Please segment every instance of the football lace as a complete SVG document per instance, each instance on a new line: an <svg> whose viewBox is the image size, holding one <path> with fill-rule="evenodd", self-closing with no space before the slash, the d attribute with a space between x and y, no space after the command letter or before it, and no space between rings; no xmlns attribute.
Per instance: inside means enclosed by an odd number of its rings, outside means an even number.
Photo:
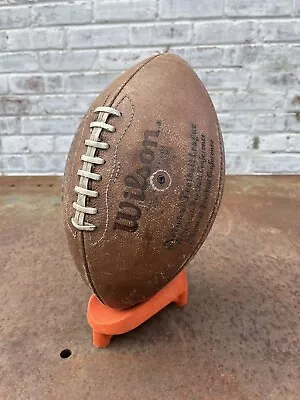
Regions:
<svg viewBox="0 0 300 400"><path fill-rule="evenodd" d="M117 110L111 107L102 106L97 108L93 111L98 114L98 119L90 123L91 134L89 139L85 139L86 153L81 156L81 161L83 162L82 169L77 170L77 175L80 177L78 186L74 189L77 194L77 201L72 203L75 210L75 215L71 219L72 225L79 230L86 231L92 231L96 229L96 226L85 221L86 214L97 214L97 208L87 206L86 203L88 197L98 197L98 191L88 189L89 180L98 181L102 179L101 175L92 171L93 165L102 165L106 162L102 157L96 156L96 152L98 149L103 150L109 149L109 144L103 141L98 141L102 131L115 132L115 128L113 125L106 123L107 119L111 115L119 117L122 114Z"/></svg>

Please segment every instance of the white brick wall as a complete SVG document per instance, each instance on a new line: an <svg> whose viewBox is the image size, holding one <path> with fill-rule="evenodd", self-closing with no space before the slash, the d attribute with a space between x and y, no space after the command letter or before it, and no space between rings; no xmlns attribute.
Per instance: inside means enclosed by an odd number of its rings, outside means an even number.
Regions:
<svg viewBox="0 0 300 400"><path fill-rule="evenodd" d="M62 174L67 152L80 119L95 96L121 72L142 59L158 52L170 51L180 55L189 61L208 88L218 113L224 137L228 173L300 173L300 0L68 0L0 0L0 174Z"/></svg>

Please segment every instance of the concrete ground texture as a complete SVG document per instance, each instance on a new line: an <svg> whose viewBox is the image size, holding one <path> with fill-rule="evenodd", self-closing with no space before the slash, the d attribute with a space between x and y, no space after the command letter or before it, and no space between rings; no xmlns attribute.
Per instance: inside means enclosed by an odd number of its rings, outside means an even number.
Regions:
<svg viewBox="0 0 300 400"><path fill-rule="evenodd" d="M86 321L86 308L90 292L74 267L63 230L61 218L60 178L34 177L30 178L2 177L0 200L0 274L2 283L0 287L0 400L46 399L198 400L300 400L300 327L299 322L300 284L300 177L254 177L227 177L223 202L215 223L205 243L188 267L189 295L188 305L181 309L172 304L132 332L114 337L108 349L93 348L90 328ZM68 348L72 354L67 358L61 358L60 352Z"/></svg>

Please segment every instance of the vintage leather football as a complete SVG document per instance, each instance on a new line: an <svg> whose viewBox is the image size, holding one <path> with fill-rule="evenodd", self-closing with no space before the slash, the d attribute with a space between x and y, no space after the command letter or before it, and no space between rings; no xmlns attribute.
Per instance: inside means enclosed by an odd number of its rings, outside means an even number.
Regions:
<svg viewBox="0 0 300 400"><path fill-rule="evenodd" d="M79 272L100 300L112 308L124 309L144 301L173 279L195 254L205 239L215 219L222 195L224 176L224 156L223 143L217 117L209 95L196 74L184 60L172 54L160 54L147 59L122 74L96 98L83 119L73 140L67 161L63 189L64 223L71 252Z"/></svg>

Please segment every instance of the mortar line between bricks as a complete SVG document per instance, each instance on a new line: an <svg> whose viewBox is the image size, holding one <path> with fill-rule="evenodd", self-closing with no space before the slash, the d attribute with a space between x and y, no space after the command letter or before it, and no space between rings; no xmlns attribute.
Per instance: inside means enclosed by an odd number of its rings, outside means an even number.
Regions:
<svg viewBox="0 0 300 400"><path fill-rule="evenodd" d="M165 45L158 44L156 45L149 45L145 46L139 45L134 45L126 46L128 45L111 47L112 46L103 47L99 47L93 48L95 47L87 48L89 47L77 48L70 47L58 48L51 47L45 48L35 48L13 49L7 49L7 51L1 51L0 55L1 54L7 54L24 53L28 54L31 53L35 54L39 53L58 52L56 53L63 52L67 53L76 52L101 52L127 50L128 52L132 50L140 50L141 48L146 51L156 49L159 51L164 52ZM184 47L188 47L188 45L183 44ZM201 47L210 47L209 45ZM180 47L179 44L174 45Z"/></svg>
<svg viewBox="0 0 300 400"><path fill-rule="evenodd" d="M101 55L101 52L126 50L129 52L132 50L141 50L141 48L146 51L151 50L165 52L164 48L166 44L155 44L146 46L140 45L130 45L130 48L126 45L122 46L89 48L85 47L81 48L74 48L70 47L57 49L53 48L37 49L25 49L2 51L0 54L4 56L18 54L22 55L27 54L37 55L40 53L59 53L94 52L98 52L97 56ZM256 43L258 42L240 42L212 43L202 44L192 43L188 44L178 43L174 43L170 45L169 51L183 48L192 49L190 48L209 49L225 49L234 46L257 47L282 46L294 46L298 47L300 44L300 39L296 39L299 41L272 41ZM75 72L75 70L67 71L61 71L45 71L46 73ZM28 71L33 73L38 72L38 70L34 71Z"/></svg>
<svg viewBox="0 0 300 400"><path fill-rule="evenodd" d="M242 131L238 130L226 129L222 128L222 124L220 124L221 130L225 137L229 135L234 136L245 136L253 138L255 136L267 137L272 136L272 137L277 136L284 137L292 135L298 135L300 131L292 131L287 129L285 130L257 130L250 131L246 130ZM73 132L65 133L49 132L45 133L41 132L33 133L26 133L22 132L18 134L2 134L1 138L12 138L16 137L29 138L37 138L44 137L56 139L59 139L63 137L69 137L69 138L73 137L76 131L76 127ZM5 152L4 154L20 154L22 153L9 153ZM22 154L32 154L26 151ZM46 153L52 153L51 151ZM0 154L2 150L1 149Z"/></svg>
<svg viewBox="0 0 300 400"><path fill-rule="evenodd" d="M262 21L284 21L288 20L295 21L300 20L300 15L284 15L280 16L276 15L272 16L232 16L224 15L209 17L194 17L174 19L163 19L155 20L151 19L143 20L133 20L113 21L109 21L109 23L105 23L105 21L98 21L94 23L89 22L72 24L68 22L50 25L38 25L32 24L21 27L3 27L2 30L16 30L29 28L32 29L50 29L59 27L63 28L65 27L73 29L73 28L82 27L89 29L95 29L103 27L108 28L117 26L130 28L133 26L149 26L158 25L187 23L191 24L199 22L204 22L208 21L221 23L227 21L233 22L238 21L245 21L249 22Z"/></svg>
<svg viewBox="0 0 300 400"><path fill-rule="evenodd" d="M231 114L236 113L237 115L242 113L245 115L249 115L247 114L254 115L252 114L259 115L270 114L274 113L274 109L273 108L265 109L260 108L259 110L255 109L239 109L233 110L227 109L217 108L218 115L220 113L224 113ZM6 118L6 117L10 118L17 117L15 118L32 117L39 117L43 118L49 116L49 113L42 113L44 114L38 113L22 114L18 114L2 113L4 114L0 114L0 119L2 118ZM63 117L65 116L66 118L70 116L70 118L75 115L74 114L69 114L65 112L61 114L57 114L55 115ZM77 117L83 117L86 111L82 111L81 113L76 114ZM294 115L298 113L294 111L289 111L291 112L286 112L290 115ZM10 135L12 134L7 134Z"/></svg>
<svg viewBox="0 0 300 400"><path fill-rule="evenodd" d="M75 95L75 96L94 95L95 97L98 95L93 92L85 91L87 92L78 92L76 93L72 91L56 92L48 92L44 91L38 92L23 92L20 91L16 92L11 92L3 94L1 94L1 97L6 97L23 96L21 97L28 96L56 96L54 95L60 96ZM220 89L216 87L209 87L211 86L206 84L206 86L207 90L211 93L220 93ZM224 88L222 89L222 93L234 92L239 92L239 90L235 87L227 87L229 88ZM202 78L202 80L201 76L197 75L201 81L203 80L204 82L204 74ZM98 89L101 90L101 88Z"/></svg>
<svg viewBox="0 0 300 400"><path fill-rule="evenodd" d="M44 92L40 93L16 93L4 94L0 96L3 98L16 98L14 99L24 98L24 94L29 97L37 98L43 96L50 98L60 97L64 96L68 98L76 96L83 97L87 96L90 97L94 96L98 96L99 92L67 92L65 91L61 93L48 93ZM216 92L221 94L230 92L235 93L239 93L239 94L243 93L245 94L250 92L244 89L241 90L236 88L232 89L219 88L209 88L208 84L208 92ZM259 94L275 93L284 95L286 90L277 90L269 89L267 90L254 90Z"/></svg>
<svg viewBox="0 0 300 400"><path fill-rule="evenodd" d="M113 46L109 45L102 47L91 47L75 48L71 47L65 48L26 48L20 50L7 49L7 51L1 51L0 54L4 54L25 53L50 52L69 52L74 51L99 52L116 51L125 50L129 51L142 48L146 50L150 50L154 48L160 49L164 50L165 45L161 44L145 45L126 44L124 45L119 45ZM170 46L170 50L175 47L182 48L180 47L189 48L197 47L202 48L215 48L216 44L207 43L201 44L202 43L197 44L193 43L185 44L180 43L176 44L172 43ZM261 47L259 46L273 44L269 42L253 43L243 42L242 44L246 46L254 46ZM223 47L234 46L239 44L235 42L227 43L219 42L218 46ZM290 44L284 40L282 44Z"/></svg>
<svg viewBox="0 0 300 400"><path fill-rule="evenodd" d="M224 114L229 115L240 116L238 115L247 113L242 110L231 110L229 111L221 111L217 114L223 116ZM47 115L47 120L51 121L51 119L64 119L64 115L62 114L54 114L54 113L50 115ZM285 116L289 116L297 114L297 111L288 111L290 112L284 111L286 112L277 113L276 116L279 117ZM18 118L31 118L31 115L24 115L16 114L15 117ZM75 119L76 116L77 118L82 114L78 114L74 113L76 114L68 114L65 119L69 119L72 115ZM274 109L270 109L268 114L262 114L258 111L258 115L272 115L272 117L274 113ZM45 119L45 116L40 115L40 119ZM36 119L36 116L32 117L32 118Z"/></svg>
<svg viewBox="0 0 300 400"><path fill-rule="evenodd" d="M240 45L251 46L251 45L255 46L259 46L273 44L280 44L284 45L289 44L300 44L299 38L294 41L289 41L285 40L279 41L258 42L254 42L254 38L253 41L249 42L244 41L240 42L215 42L204 44L194 42L192 43L172 43L171 45L168 43L159 43L151 45L147 45L148 50L149 49L162 46L170 46L169 50L175 47L183 47L188 48L195 47L199 47L203 48L219 46L233 46ZM142 45L138 45L130 44L128 45L112 47L96 47L98 48L90 47L92 48L84 47L69 47L64 51L73 50L71 51L95 50L99 51L104 50L109 50L113 51L114 50L133 49L137 49L146 48ZM51 50L48 49L47 51L56 51L55 49ZM63 51L65 50L57 49L57 51Z"/></svg>

